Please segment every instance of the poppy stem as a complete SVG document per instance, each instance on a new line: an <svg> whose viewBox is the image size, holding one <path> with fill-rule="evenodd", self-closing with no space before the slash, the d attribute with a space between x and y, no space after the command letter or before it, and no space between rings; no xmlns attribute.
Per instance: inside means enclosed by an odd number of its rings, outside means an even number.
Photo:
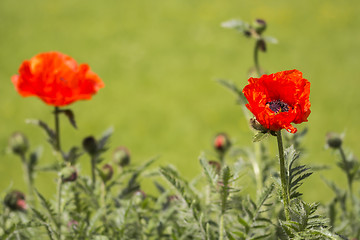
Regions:
<svg viewBox="0 0 360 240"><path fill-rule="evenodd" d="M281 133L281 130L280 130L276 132L278 145L279 154L280 166L280 174L282 190L282 196L284 207L285 216L287 221L291 220L290 219L289 205L290 201L289 202L288 186L286 172L285 161L283 145Z"/></svg>
<svg viewBox="0 0 360 240"><path fill-rule="evenodd" d="M59 112L59 107L55 107L54 116L55 114L55 127L56 141L55 146L57 151L61 152L60 135L60 129L59 114L60 110Z"/></svg>
<svg viewBox="0 0 360 240"><path fill-rule="evenodd" d="M350 171L352 169L350 169L351 167L349 161L347 161L347 158L342 147L340 145L339 149L340 153L344 166L345 171L347 176L347 180L349 192L351 203L352 206L354 206L353 188L352 187L352 179Z"/></svg>
<svg viewBox="0 0 360 240"><path fill-rule="evenodd" d="M29 165L26 160L25 154L21 154L21 158L24 174L24 178L28 188L29 198L29 202L33 203L34 198L33 193L33 181L30 168L29 169Z"/></svg>
<svg viewBox="0 0 360 240"><path fill-rule="evenodd" d="M92 181L92 188L95 189L96 185L96 157L97 156L93 155L91 157L91 165Z"/></svg>
<svg viewBox="0 0 360 240"><path fill-rule="evenodd" d="M61 175L59 175L58 182L58 194L57 192L58 196L58 207L57 205L58 209L58 221L57 225L59 234L59 239L61 239L61 224L62 226L61 220L62 210L61 206L62 202L62 179Z"/></svg>
<svg viewBox="0 0 360 240"><path fill-rule="evenodd" d="M254 51L254 59L255 69L258 76L259 78L261 75L261 73L260 68L258 55L260 46L260 41L258 40L256 40Z"/></svg>

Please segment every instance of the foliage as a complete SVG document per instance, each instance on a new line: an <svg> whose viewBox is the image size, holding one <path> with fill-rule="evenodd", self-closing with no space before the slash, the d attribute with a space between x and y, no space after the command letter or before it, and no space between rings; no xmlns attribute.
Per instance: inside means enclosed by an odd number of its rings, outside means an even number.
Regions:
<svg viewBox="0 0 360 240"><path fill-rule="evenodd" d="M55 130L42 120L27 120L46 132L46 140L54 153L53 161L44 166L38 166L38 161L41 156L39 149L27 155L28 143L25 137L18 134L13 135L11 150L20 158L24 168L25 180L28 184L28 194L26 200L23 194L17 191L3 192L4 198L0 219L0 236L4 239L136 239L241 239L245 240L266 239L344 239L360 237L360 199L353 190L354 183L360 179L360 164L354 155L343 150L341 138L328 140L328 145L339 153L340 159L338 165L345 174L349 188L344 190L329 180L325 180L336 195L329 204L306 203L301 197L300 187L313 173L308 166L299 163L300 159L301 143L306 134L306 130L285 138L285 145L281 139L281 132L262 128L254 118L250 120L245 108L246 100L240 88L225 79L218 81L237 94L238 100L255 134L253 147L238 146L228 139L226 134L219 134L222 138L215 141L214 152L201 154L199 160L202 170L200 175L189 181L172 165L162 166L158 168L151 167L157 158L152 158L138 166L130 165L130 152L118 147L124 155L116 155L113 165L103 154L110 149L109 143L113 132L111 128L98 138L89 135L66 152L61 148L58 124L58 114L65 114L73 127L77 128L74 113L69 109L55 109ZM262 35L266 28L266 23L262 20L257 20L253 25L237 20L232 20L222 25L234 29L255 40L255 57L254 66L259 76L262 71L259 65L257 53L266 51L266 43L275 40ZM36 189L35 172L50 171L55 173L57 193L55 198L48 198ZM277 136L279 151L278 159L270 155L264 137L273 140L272 136ZM91 164L91 177L81 173L81 159L87 159ZM144 181L153 182L158 193L149 192L142 186ZM245 175L250 176L254 183L247 183L243 179ZM247 187L256 189L256 193L252 194L244 191ZM278 160L280 164L280 175L278 171ZM283 145L287 146L284 152Z"/></svg>

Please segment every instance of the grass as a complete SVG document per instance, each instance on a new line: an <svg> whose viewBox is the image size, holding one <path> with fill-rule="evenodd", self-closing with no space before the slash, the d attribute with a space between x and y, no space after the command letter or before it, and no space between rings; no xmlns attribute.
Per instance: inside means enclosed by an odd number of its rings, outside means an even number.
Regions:
<svg viewBox="0 0 360 240"><path fill-rule="evenodd" d="M360 130L358 121L360 117L358 92L360 75L357 70L359 61L360 17L358 13L360 3L353 1L313 1L289 2L284 0L273 2L266 1L198 0L147 1L143 0L95 2L66 0L62 1L22 1L1 0L0 5L0 100L0 147L3 151L0 163L0 190L5 190L12 182L14 188L25 190L19 170L21 162L13 156L5 154L8 136L15 131L22 131L30 136L33 148L43 143L43 134L37 129L24 123L25 118L37 118L52 123L51 108L35 98L21 98L14 89L9 78L15 74L21 62L40 52L56 50L69 54L81 63L87 62L107 85L90 101L79 102L70 106L76 114L79 130L73 130L66 120L62 119L63 144L65 148L75 144L79 145L82 138L92 134L98 135L111 125L115 128L111 146L126 145L132 153L134 163L139 163L155 155L161 155L158 165L173 164L188 178L197 174L200 169L197 158L201 150L210 150L212 138L219 131L228 132L239 145L251 146L251 135L233 96L213 80L220 78L230 79L242 87L246 84L248 68L252 66L252 54L253 42L232 31L220 27L220 22L235 18L251 21L256 18L264 18L268 23L266 34L276 37L280 44L268 46L268 53L260 55L260 63L270 72L298 68L311 83L312 112L306 125L310 130L306 143L307 150L306 161L316 164L325 163L335 167L334 155L323 149L325 132L346 130L346 146L351 147L359 155L357 134ZM312 201L327 199L326 195L330 193L317 174L304 187L305 197ZM54 179L54 175L41 173L38 182L40 191L52 191L49 179ZM345 177L332 170L324 174L345 184ZM41 164L50 163L52 156L45 144ZM268 142L274 149L276 140L272 139ZM83 173L88 174L88 168L84 167Z"/></svg>

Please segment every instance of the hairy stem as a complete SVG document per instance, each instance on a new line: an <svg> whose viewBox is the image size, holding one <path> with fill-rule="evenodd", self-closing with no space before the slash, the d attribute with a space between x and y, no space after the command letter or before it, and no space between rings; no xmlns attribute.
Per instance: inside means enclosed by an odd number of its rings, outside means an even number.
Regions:
<svg viewBox="0 0 360 240"><path fill-rule="evenodd" d="M220 218L219 231L219 240L223 240L224 238L224 214L221 214Z"/></svg>
<svg viewBox="0 0 360 240"><path fill-rule="evenodd" d="M342 147L339 148L339 149L341 157L343 162L347 177L347 181L349 193L351 201L351 205L354 206L354 199L353 195L352 182L350 170L350 166L348 161L347 160L346 156Z"/></svg>
<svg viewBox="0 0 360 240"><path fill-rule="evenodd" d="M286 174L285 162L283 145L281 133L281 130L280 130L276 132L278 145L279 154L280 164L280 174L282 190L282 195L284 207L285 216L287 221L291 220L290 219L289 205L290 201L289 202L288 186Z"/></svg>
<svg viewBox="0 0 360 240"><path fill-rule="evenodd" d="M260 46L260 42L258 39L255 44L254 53L254 63L256 72L259 78L261 75L261 73L260 68L258 55Z"/></svg>
<svg viewBox="0 0 360 240"><path fill-rule="evenodd" d="M61 240L61 219L62 211L61 207L62 201L62 179L60 175L59 176L58 181L57 185L58 184L57 188L58 192L57 195L58 204L57 208L58 206L58 225L59 239Z"/></svg>
<svg viewBox="0 0 360 240"><path fill-rule="evenodd" d="M21 154L21 158L23 169L24 175L24 179L26 183L28 189L29 199L31 203L34 199L33 194L33 181L30 170L29 165L27 162L24 154Z"/></svg>
<svg viewBox="0 0 360 240"><path fill-rule="evenodd" d="M61 152L60 135L60 130L59 113L59 107L55 107L54 116L55 114L55 126L56 142L56 150L60 152Z"/></svg>
<svg viewBox="0 0 360 240"><path fill-rule="evenodd" d="M92 188L95 189L96 179L96 157L97 156L93 155L91 157L91 165L92 181Z"/></svg>

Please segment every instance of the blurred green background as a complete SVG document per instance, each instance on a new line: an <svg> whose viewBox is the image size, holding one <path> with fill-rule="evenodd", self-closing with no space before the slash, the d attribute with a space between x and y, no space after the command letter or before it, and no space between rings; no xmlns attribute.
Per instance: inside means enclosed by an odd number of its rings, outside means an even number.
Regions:
<svg viewBox="0 0 360 240"><path fill-rule="evenodd" d="M83 137L90 135L98 136L111 125L115 130L111 142L111 150L120 145L126 145L131 151L133 163L138 164L153 156L161 155L157 165L174 164L188 180L200 172L198 157L202 150L211 151L212 139L217 132L224 131L240 146L251 146L251 133L234 96L215 81L218 77L232 80L242 87L247 83L247 73L252 64L253 42L234 31L220 28L221 22L234 18L250 22L257 18L265 19L269 25L265 35L271 35L279 39L279 45L268 45L268 53L260 55L260 63L269 73L296 68L302 71L311 84L311 114L308 122L298 128L309 127L309 132L304 145L308 148L303 161L314 164L326 163L335 169L315 174L302 188L306 199L313 201L328 200L332 194L319 177L322 173L345 187L345 175L340 175L335 166L336 154L323 148L326 131L346 131L345 145L359 155L358 140L360 112L359 84L360 76L360 2L327 0L312 1L224 0L169 0L149 1L143 0L121 1L110 0L106 1L64 0L51 1L39 0L26 1L0 0L0 150L0 192L9 186L26 191L23 181L20 160L5 152L8 136L15 131L21 131L28 135L33 149L44 144L44 152L40 165L54 161L49 147L44 141L44 135L41 130L24 122L28 118L37 118L52 124L52 108L36 98L22 98L15 91L10 79L17 71L22 61L42 52L56 50L71 56L80 63L88 63L107 85L90 101L77 102L71 106L76 115L79 129L75 130L69 125L66 119L62 118L62 141L65 149L75 144L79 145ZM53 193L55 175L41 172L37 181L37 186L41 192ZM88 174L88 160L84 157L80 160L84 165L82 172ZM275 139L268 139L268 144L274 149L276 145ZM109 151L106 160L111 160Z"/></svg>

